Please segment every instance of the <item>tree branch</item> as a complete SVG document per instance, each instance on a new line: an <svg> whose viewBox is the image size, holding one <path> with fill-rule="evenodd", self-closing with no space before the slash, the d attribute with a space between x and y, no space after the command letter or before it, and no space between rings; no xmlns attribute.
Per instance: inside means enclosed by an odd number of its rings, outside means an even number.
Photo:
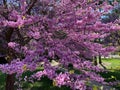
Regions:
<svg viewBox="0 0 120 90"><path fill-rule="evenodd" d="M21 42L25 41L24 40L24 39L19 30L19 29L16 30L18 37L19 37Z"/></svg>
<svg viewBox="0 0 120 90"><path fill-rule="evenodd" d="M4 7L7 8L7 0L3 0Z"/></svg>
<svg viewBox="0 0 120 90"><path fill-rule="evenodd" d="M5 34L7 43L8 42L10 42L13 31L13 28L8 28L6 33Z"/></svg>
<svg viewBox="0 0 120 90"><path fill-rule="evenodd" d="M32 1L27 10L26 9L26 14L30 14L31 10L37 1L38 0L32 0Z"/></svg>

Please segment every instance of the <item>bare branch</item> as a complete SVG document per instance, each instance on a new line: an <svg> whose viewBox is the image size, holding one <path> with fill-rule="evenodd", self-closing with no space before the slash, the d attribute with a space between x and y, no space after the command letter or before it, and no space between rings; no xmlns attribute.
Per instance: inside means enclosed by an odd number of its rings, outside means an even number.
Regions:
<svg viewBox="0 0 120 90"><path fill-rule="evenodd" d="M37 1L38 0L32 0L31 3L26 11L27 14L30 14L31 10Z"/></svg>
<svg viewBox="0 0 120 90"><path fill-rule="evenodd" d="M18 36L21 40L22 42L24 39L19 30L18 28L16 31Z"/></svg>
<svg viewBox="0 0 120 90"><path fill-rule="evenodd" d="M10 42L13 31L13 28L8 28L6 33L5 34L7 43L8 42Z"/></svg>
<svg viewBox="0 0 120 90"><path fill-rule="evenodd" d="M7 8L7 0L3 0L4 7Z"/></svg>

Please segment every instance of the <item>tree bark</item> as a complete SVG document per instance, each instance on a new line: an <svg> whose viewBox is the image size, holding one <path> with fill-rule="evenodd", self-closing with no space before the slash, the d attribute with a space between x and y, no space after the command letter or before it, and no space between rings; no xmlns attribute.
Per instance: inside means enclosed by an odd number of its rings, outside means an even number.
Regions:
<svg viewBox="0 0 120 90"><path fill-rule="evenodd" d="M97 66L97 58L98 57L94 56L93 61L95 66Z"/></svg>
<svg viewBox="0 0 120 90"><path fill-rule="evenodd" d="M9 73L6 78L6 85L5 90L14 90L14 85L15 79L14 74L9 75ZM7 32L5 33L6 41L9 42L11 41L11 37L13 33L14 29L15 28L8 28ZM30 12L32 8L35 4L37 1L38 0L32 0L32 2L26 11L26 14L30 14ZM8 51L7 53L10 58L9 60L8 58L8 63L11 63L12 59L16 56L14 56L14 51L12 54L9 48L8 49L7 47ZM3 0L5 8L6 7L7 9L7 4L6 0ZM9 17L5 18L8 19L8 18ZM4 16L4 15L3 14L3 16Z"/></svg>
<svg viewBox="0 0 120 90"><path fill-rule="evenodd" d="M3 0L4 7L7 8L7 1L5 0Z"/></svg>
<svg viewBox="0 0 120 90"><path fill-rule="evenodd" d="M15 82L14 78L14 74L8 75L10 74L7 74L6 79L6 85L5 90L14 90L14 82ZM11 37L13 33L13 28L8 28L6 33L5 34L7 43L8 42L12 41L11 40ZM14 57L12 53L8 47L7 50L7 54L9 57L9 59L7 59L8 63L12 63L11 62Z"/></svg>
<svg viewBox="0 0 120 90"><path fill-rule="evenodd" d="M6 80L6 86L5 90L14 90L14 82L15 82L14 78L14 74L10 74L12 75L7 75Z"/></svg>
<svg viewBox="0 0 120 90"><path fill-rule="evenodd" d="M38 0L32 0L29 6L28 7L27 11L26 9L26 14L29 14L30 15L31 10L37 1Z"/></svg>
<svg viewBox="0 0 120 90"><path fill-rule="evenodd" d="M102 63L101 54L100 56L100 53L98 57L99 61L99 63L105 70L106 68Z"/></svg>
<svg viewBox="0 0 120 90"><path fill-rule="evenodd" d="M100 53L99 56L99 64L102 64L102 61Z"/></svg>

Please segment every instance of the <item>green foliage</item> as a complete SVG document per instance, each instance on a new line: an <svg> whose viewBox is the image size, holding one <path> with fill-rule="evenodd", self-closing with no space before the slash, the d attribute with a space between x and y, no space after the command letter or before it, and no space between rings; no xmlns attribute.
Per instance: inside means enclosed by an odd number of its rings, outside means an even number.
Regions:
<svg viewBox="0 0 120 90"><path fill-rule="evenodd" d="M65 86L62 86L61 88L54 86L53 85L53 81L46 77L42 77L41 80L34 83L27 83L29 82L25 83L24 82L23 89L24 90L70 90L70 88Z"/></svg>
<svg viewBox="0 0 120 90"><path fill-rule="evenodd" d="M5 86L4 88L5 84L5 79L6 75L0 72L0 90L5 90Z"/></svg>
<svg viewBox="0 0 120 90"><path fill-rule="evenodd" d="M98 86L94 85L93 88L93 90L98 90Z"/></svg>

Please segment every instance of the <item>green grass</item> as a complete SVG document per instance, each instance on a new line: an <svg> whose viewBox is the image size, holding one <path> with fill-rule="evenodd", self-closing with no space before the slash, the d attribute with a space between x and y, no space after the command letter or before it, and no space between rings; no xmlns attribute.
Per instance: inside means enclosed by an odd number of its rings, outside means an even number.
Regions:
<svg viewBox="0 0 120 90"><path fill-rule="evenodd" d="M120 59L109 58L107 59L102 59L103 64L104 64L109 71L106 73L101 73L101 75L105 78L107 82L111 82L116 80L120 80ZM116 88L119 90L120 90L120 83L119 85L113 86Z"/></svg>
<svg viewBox="0 0 120 90"><path fill-rule="evenodd" d="M106 68L109 69L120 69L120 59L109 58L107 59L102 59L103 63L104 65L105 63Z"/></svg>

